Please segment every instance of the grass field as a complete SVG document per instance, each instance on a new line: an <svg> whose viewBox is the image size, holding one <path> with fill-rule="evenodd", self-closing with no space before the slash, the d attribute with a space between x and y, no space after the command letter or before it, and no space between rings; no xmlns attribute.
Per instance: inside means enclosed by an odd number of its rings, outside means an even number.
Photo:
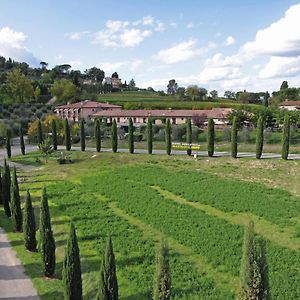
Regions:
<svg viewBox="0 0 300 300"><path fill-rule="evenodd" d="M210 109L219 107L222 108L234 108L236 109L245 107L245 104L238 103L232 100L224 99L216 99L209 101L186 101L182 100L177 96L172 96L168 95L162 96L156 93L146 92L123 92L121 93L116 93L104 94L97 97L98 101L103 102L108 102L114 104L121 105L125 109L166 109L170 108L175 109ZM260 107L259 105L247 104L248 107Z"/></svg>
<svg viewBox="0 0 300 300"><path fill-rule="evenodd" d="M57 247L57 279L45 280L41 275L41 267L39 254L24 251L21 234L12 233L10 224L1 211L0 223L9 233L9 237L43 299L62 299L61 266L70 219L74 222L77 229L82 262L84 294L84 299L92 299L96 292L101 256L104 249L107 235L112 234L117 264L117 272L119 283L120 299L151 299L151 294L154 270L154 258L156 246L162 235L167 238L170 247L172 278L172 299L235 299L238 290L240 261L242 252L243 228L250 218L255 222L255 232L267 240L267 253L272 299L300 299L300 273L299 269L300 253L300 185L299 162L295 161L239 159L219 158L194 160L188 157L174 157L102 153L98 154L73 152L75 163L70 165L58 165L54 159L47 163L38 163L36 171L20 173L22 196L28 187L34 197L34 205L38 208L42 187L47 186ZM21 158L17 156L16 161L35 162L36 154L33 153Z"/></svg>

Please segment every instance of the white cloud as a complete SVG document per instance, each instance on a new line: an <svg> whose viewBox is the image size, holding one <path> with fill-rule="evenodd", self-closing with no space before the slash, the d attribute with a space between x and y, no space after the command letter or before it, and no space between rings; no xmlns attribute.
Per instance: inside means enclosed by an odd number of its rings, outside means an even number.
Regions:
<svg viewBox="0 0 300 300"><path fill-rule="evenodd" d="M84 36L90 33L87 31L79 31L81 32L76 32L66 33L65 36L71 40L79 40Z"/></svg>
<svg viewBox="0 0 300 300"><path fill-rule="evenodd" d="M196 46L196 40L192 39L185 41L175 45L172 47L167 49L163 49L159 51L156 57L159 60L164 63L168 64L172 64L188 60L198 55L203 53L203 49L197 49Z"/></svg>
<svg viewBox="0 0 300 300"><path fill-rule="evenodd" d="M191 22L189 22L186 26L187 29L191 29L195 27L195 25Z"/></svg>
<svg viewBox="0 0 300 300"><path fill-rule="evenodd" d="M132 28L129 21L110 20L106 22L106 29L100 31L95 33L93 43L97 44L101 44L106 47L133 47L137 46L144 41L145 38L149 37L153 32L149 30L143 30L136 28ZM149 22L148 18L145 22Z"/></svg>
<svg viewBox="0 0 300 300"><path fill-rule="evenodd" d="M269 61L265 67L263 68L259 74L259 77L263 79L271 78L286 77L292 77L300 75L300 56L296 56L298 57L270 57Z"/></svg>
<svg viewBox="0 0 300 300"><path fill-rule="evenodd" d="M144 25L153 25L154 21L154 18L151 16L146 16L145 18L144 16L142 20L143 24Z"/></svg>
<svg viewBox="0 0 300 300"><path fill-rule="evenodd" d="M98 67L102 69L106 72L109 72L118 71L118 70L126 67L128 69L132 72L134 72L143 64L143 60L137 59L136 60L128 61L109 62L102 62L98 64Z"/></svg>
<svg viewBox="0 0 300 300"><path fill-rule="evenodd" d="M228 36L225 41L224 44L226 46L230 46L234 44L236 43L234 42L236 42L234 37L232 36Z"/></svg>
<svg viewBox="0 0 300 300"><path fill-rule="evenodd" d="M172 27L177 28L178 24L175 22L171 22L168 24Z"/></svg>
<svg viewBox="0 0 300 300"><path fill-rule="evenodd" d="M23 32L19 32L15 31L8 27L0 28L0 55L6 57L6 58L10 57L15 60L20 61L24 61L30 64L35 65L39 63L38 59L28 50L24 43L27 39L27 36Z"/></svg>
<svg viewBox="0 0 300 300"><path fill-rule="evenodd" d="M162 32L163 31L166 29L165 25L166 24L160 21L157 21L154 29L156 31Z"/></svg>
<svg viewBox="0 0 300 300"><path fill-rule="evenodd" d="M131 62L130 70L133 72L135 72L144 62L144 61L140 59L137 59Z"/></svg>
<svg viewBox="0 0 300 300"><path fill-rule="evenodd" d="M292 6L286 11L285 16L278 21L272 24L268 27L257 32L255 40L247 43L243 46L242 51L245 55L249 55L250 57L261 54L265 54L275 56L296 56L300 55L300 32L298 29L300 26L300 4Z"/></svg>

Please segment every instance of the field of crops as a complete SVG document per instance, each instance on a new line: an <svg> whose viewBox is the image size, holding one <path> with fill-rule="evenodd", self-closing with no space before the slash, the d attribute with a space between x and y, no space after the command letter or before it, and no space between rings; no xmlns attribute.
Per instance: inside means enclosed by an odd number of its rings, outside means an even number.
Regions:
<svg viewBox="0 0 300 300"><path fill-rule="evenodd" d="M189 159L161 158L148 158L150 156L102 153L90 160L91 154L78 154L78 160L75 164L58 166L53 162L32 173L23 173L21 188L22 195L27 188L31 188L37 207L41 187L46 186L48 190L57 247L58 265L57 273L60 277L61 264L69 221L73 220L77 229L82 260L84 295L86 299L92 299L96 292L101 253L104 249L107 235L112 234L117 264L120 299L151 299L154 269L154 258L157 243L163 235L168 241L171 255L172 285L172 299L235 299L238 291L240 262L242 253L243 227L250 218L255 221L255 232L266 240L270 287L272 299L300 299L300 273L299 269L300 253L299 222L300 198L284 190L257 183L225 177L220 171L219 176L201 168L205 161L194 162ZM18 252L43 299L58 299L62 294L61 282L59 278L45 284L45 280L39 275L39 255L24 253L21 246L21 235L10 233L10 237L13 241ZM1 212L0 225L9 229L9 224L3 223Z"/></svg>

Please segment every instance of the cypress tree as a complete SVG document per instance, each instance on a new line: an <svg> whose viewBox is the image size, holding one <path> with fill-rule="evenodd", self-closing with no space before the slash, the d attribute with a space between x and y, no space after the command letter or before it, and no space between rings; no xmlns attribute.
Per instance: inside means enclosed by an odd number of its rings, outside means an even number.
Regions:
<svg viewBox="0 0 300 300"><path fill-rule="evenodd" d="M54 275L55 269L55 242L53 236L51 225L51 220L48 203L48 198L46 193L46 189L44 187L41 201L40 214L40 224L39 228L40 234L39 248L42 256L44 274L46 277L50 277Z"/></svg>
<svg viewBox="0 0 300 300"><path fill-rule="evenodd" d="M3 173L2 180L2 199L5 213L7 217L11 217L10 202L10 172L9 167L5 159L4 161Z"/></svg>
<svg viewBox="0 0 300 300"><path fill-rule="evenodd" d="M147 124L147 138L148 150L148 154L152 154L153 148L153 133L152 124L152 120L149 116Z"/></svg>
<svg viewBox="0 0 300 300"><path fill-rule="evenodd" d="M84 123L84 119L81 120L80 132L80 136L81 150L82 151L84 152L85 150L85 130Z"/></svg>
<svg viewBox="0 0 300 300"><path fill-rule="evenodd" d="M208 121L208 128L207 143L208 155L209 157L213 157L214 153L214 145L215 135L214 120L210 118Z"/></svg>
<svg viewBox="0 0 300 300"><path fill-rule="evenodd" d="M64 300L82 300L82 288L81 269L79 249L77 239L75 228L73 224L71 224L70 229L69 237L66 248L65 252L65 256L63 264L62 278L64 285Z"/></svg>
<svg viewBox="0 0 300 300"><path fill-rule="evenodd" d="M20 232L22 231L22 216L21 203L19 189L16 168L14 167L12 179L11 188L11 209L13 228L14 226L15 231Z"/></svg>
<svg viewBox="0 0 300 300"><path fill-rule="evenodd" d="M166 151L167 155L170 155L171 153L171 128L170 121L171 120L167 119L165 130L165 137L166 147Z"/></svg>
<svg viewBox="0 0 300 300"><path fill-rule="evenodd" d="M112 150L114 153L117 152L118 144L117 127L116 121L114 118L111 130L112 146Z"/></svg>
<svg viewBox="0 0 300 300"><path fill-rule="evenodd" d="M20 147L22 155L25 155L25 145L23 133L22 127L20 124L19 133L20 143Z"/></svg>
<svg viewBox="0 0 300 300"><path fill-rule="evenodd" d="M3 198L2 183L2 171L0 167L0 205L3 204Z"/></svg>
<svg viewBox="0 0 300 300"><path fill-rule="evenodd" d="M114 255L112 242L111 237L109 237L107 243L106 250L102 260L100 272L100 279L98 293L97 292L96 300L118 300L118 286L116 272L115 257Z"/></svg>
<svg viewBox="0 0 300 300"><path fill-rule="evenodd" d="M38 123L38 127L37 138L38 144L42 144L43 142L43 132L41 120L39 119Z"/></svg>
<svg viewBox="0 0 300 300"><path fill-rule="evenodd" d="M99 119L97 119L95 125L95 132L96 148L97 152L100 152L101 150L101 123Z"/></svg>
<svg viewBox="0 0 300 300"><path fill-rule="evenodd" d="M167 243L163 240L160 245L160 248L156 256L156 272L154 282L154 286L153 299L156 300L168 300L170 299L171 287L171 277L170 273L169 256L169 251Z"/></svg>
<svg viewBox="0 0 300 300"><path fill-rule="evenodd" d="M191 144L192 142L192 128L191 119L189 118L187 119L186 128L186 142L187 144ZM191 148L190 146L187 150L187 155L189 155L190 156L192 152Z"/></svg>
<svg viewBox="0 0 300 300"><path fill-rule="evenodd" d="M52 131L52 140L53 150L56 151L57 149L58 142L57 141L57 128L56 121L57 120L53 119L51 125L52 129L51 127Z"/></svg>
<svg viewBox="0 0 300 300"><path fill-rule="evenodd" d="M6 148L7 156L10 160L11 156L11 133L9 129L7 129L6 132Z"/></svg>
<svg viewBox="0 0 300 300"><path fill-rule="evenodd" d="M233 119L231 134L231 155L233 158L237 158L237 119L235 116Z"/></svg>
<svg viewBox="0 0 300 300"><path fill-rule="evenodd" d="M254 225L251 220L245 228L243 248L243 252L241 264L241 278L240 287L239 300L246 300L255 299L264 300L268 299L268 270L265 252L265 244L263 240L256 241L254 235Z"/></svg>
<svg viewBox="0 0 300 300"><path fill-rule="evenodd" d="M27 192L25 200L24 210L23 227L24 237L25 247L28 251L35 252L37 247L36 234L36 226L35 222L34 209L32 205L31 197L29 192L27 189Z"/></svg>
<svg viewBox="0 0 300 300"><path fill-rule="evenodd" d="M128 136L129 150L129 151L132 155L134 152L134 130L133 125L132 118L129 118Z"/></svg>
<svg viewBox="0 0 300 300"><path fill-rule="evenodd" d="M264 138L263 134L264 130L264 121L262 116L260 116L257 123L257 127L256 142L256 158L259 159L260 159L262 154L263 148L263 142Z"/></svg>
<svg viewBox="0 0 300 300"><path fill-rule="evenodd" d="M65 133L64 138L67 152L68 151L72 150L71 149L71 136L69 123L67 119L65 119L64 129Z"/></svg>
<svg viewBox="0 0 300 300"><path fill-rule="evenodd" d="M290 121L289 116L286 112L284 119L283 131L282 136L282 159L287 160L288 158L289 151L289 147L290 129Z"/></svg>

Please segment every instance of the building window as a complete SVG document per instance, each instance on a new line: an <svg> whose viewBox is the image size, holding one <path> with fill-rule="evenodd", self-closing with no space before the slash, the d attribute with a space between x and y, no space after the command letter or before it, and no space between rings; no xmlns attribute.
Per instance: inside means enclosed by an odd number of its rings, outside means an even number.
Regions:
<svg viewBox="0 0 300 300"><path fill-rule="evenodd" d="M136 123L137 122L135 117L134 119L133 117L133 122Z"/></svg>
<svg viewBox="0 0 300 300"><path fill-rule="evenodd" d="M118 116L117 120L118 124L120 122L120 118Z"/></svg>
<svg viewBox="0 0 300 300"><path fill-rule="evenodd" d="M146 123L146 118L143 118L143 123Z"/></svg>
<svg viewBox="0 0 300 300"><path fill-rule="evenodd" d="M172 124L176 124L176 118L172 118Z"/></svg>

